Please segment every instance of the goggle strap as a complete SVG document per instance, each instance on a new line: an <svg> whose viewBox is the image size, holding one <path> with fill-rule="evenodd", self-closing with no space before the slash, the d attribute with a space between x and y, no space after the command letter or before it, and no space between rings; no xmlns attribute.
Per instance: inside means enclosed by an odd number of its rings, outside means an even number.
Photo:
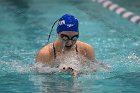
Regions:
<svg viewBox="0 0 140 93"><path fill-rule="evenodd" d="M59 19L57 19L53 24L51 28L51 30L48 36L47 43L48 45L49 41L49 40L51 36L51 34L56 23L56 21L57 23Z"/></svg>

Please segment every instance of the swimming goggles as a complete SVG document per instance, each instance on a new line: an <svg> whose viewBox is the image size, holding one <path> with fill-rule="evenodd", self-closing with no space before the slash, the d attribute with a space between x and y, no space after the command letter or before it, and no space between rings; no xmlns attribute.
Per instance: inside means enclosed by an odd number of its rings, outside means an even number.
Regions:
<svg viewBox="0 0 140 93"><path fill-rule="evenodd" d="M60 34L60 37L65 41L69 40L76 41L79 37L79 35L75 35L70 38L69 36L64 34Z"/></svg>

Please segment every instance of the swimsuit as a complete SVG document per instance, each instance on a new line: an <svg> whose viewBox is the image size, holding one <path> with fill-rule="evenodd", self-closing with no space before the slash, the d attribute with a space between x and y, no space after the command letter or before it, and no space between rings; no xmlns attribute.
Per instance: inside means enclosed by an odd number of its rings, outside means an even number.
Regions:
<svg viewBox="0 0 140 93"><path fill-rule="evenodd" d="M56 55L56 49L54 45L54 42L53 44L53 48L54 52L53 50L54 54L54 58L55 60L57 56ZM76 54L78 54L77 43L75 49L76 50Z"/></svg>

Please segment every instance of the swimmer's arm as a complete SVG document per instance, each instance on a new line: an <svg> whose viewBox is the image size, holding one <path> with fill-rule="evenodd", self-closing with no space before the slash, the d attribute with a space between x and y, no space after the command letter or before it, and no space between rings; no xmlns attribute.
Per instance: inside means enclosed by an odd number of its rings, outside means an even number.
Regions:
<svg viewBox="0 0 140 93"><path fill-rule="evenodd" d="M86 54L88 55L86 55L89 60L91 60L96 61L95 57L95 53L93 47L90 45L88 45L87 49L87 53Z"/></svg>
<svg viewBox="0 0 140 93"><path fill-rule="evenodd" d="M48 62L49 58L46 54L47 53L42 52L44 51L39 51L37 55L35 60L37 61L35 62L39 62L44 63Z"/></svg>
<svg viewBox="0 0 140 93"><path fill-rule="evenodd" d="M48 47L44 47L37 53L36 57L35 61L36 59L36 62L47 63L50 61L50 55L49 48Z"/></svg>
<svg viewBox="0 0 140 93"><path fill-rule="evenodd" d="M110 70L112 68L110 66L104 63L100 62L96 60L92 60L92 62L94 62L96 66L97 66L105 70ZM95 70L96 72L96 69Z"/></svg>

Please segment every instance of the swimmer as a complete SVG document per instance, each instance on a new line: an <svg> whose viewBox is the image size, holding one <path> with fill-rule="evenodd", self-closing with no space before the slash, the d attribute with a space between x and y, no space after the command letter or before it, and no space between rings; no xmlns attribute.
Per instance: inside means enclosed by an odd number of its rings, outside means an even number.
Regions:
<svg viewBox="0 0 140 93"><path fill-rule="evenodd" d="M69 57L70 56L66 54L70 54L71 53L76 55L74 56L78 56L82 61L82 58L86 58L93 61L95 60L95 56L94 49L91 45L81 41L78 41L79 35L79 25L78 21L74 16L69 14L65 14L58 20L57 31L58 39L55 41L46 45L42 48L40 50L37 54L36 57L36 62L47 63L53 65L51 64L55 64L56 60L58 57L62 57L66 55ZM63 71L67 71L70 72L75 76L76 76L78 72L73 68L68 66L64 66L66 67L59 68Z"/></svg>

